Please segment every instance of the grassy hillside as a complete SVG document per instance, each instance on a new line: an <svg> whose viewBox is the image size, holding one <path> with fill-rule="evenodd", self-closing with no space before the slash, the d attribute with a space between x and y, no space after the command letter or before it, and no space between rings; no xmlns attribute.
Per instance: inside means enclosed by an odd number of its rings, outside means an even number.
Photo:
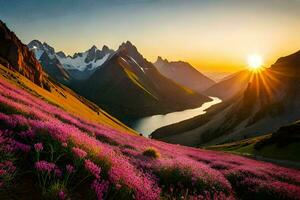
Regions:
<svg viewBox="0 0 300 200"><path fill-rule="evenodd" d="M0 76L10 82L28 91L32 94L36 96L73 114L84 118L89 121L101 123L117 129L121 131L125 131L131 133L136 134L133 130L129 128L116 119L109 115L107 113L91 102L73 92L73 91L62 85L57 83L53 83L49 82L49 86L51 91L46 90L38 86L26 78L0 65Z"/></svg>
<svg viewBox="0 0 300 200"><path fill-rule="evenodd" d="M300 150L299 127L299 123L295 123L281 128L275 133L252 138L225 144L206 147L206 149L216 150L223 151L245 155L255 157L259 159L264 159L275 162L285 165L300 168Z"/></svg>

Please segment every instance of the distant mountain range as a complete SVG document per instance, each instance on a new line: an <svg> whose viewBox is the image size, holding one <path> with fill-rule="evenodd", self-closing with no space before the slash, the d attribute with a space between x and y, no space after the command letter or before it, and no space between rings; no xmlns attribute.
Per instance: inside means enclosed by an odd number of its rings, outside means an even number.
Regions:
<svg viewBox="0 0 300 200"><path fill-rule="evenodd" d="M276 63L269 68L260 73L241 72L233 75L230 78L220 82L206 90L205 94L214 95L223 98L224 102L210 108L205 116L201 116L159 129L152 134L152 137L165 141L187 145L203 145L220 144L247 138L267 133L275 130L281 126L295 121L300 118L300 95L299 91L300 85L300 51L291 55L278 59Z"/></svg>
<svg viewBox="0 0 300 200"><path fill-rule="evenodd" d="M97 49L97 46L92 46L89 50L80 53L76 53L72 56L66 56L64 52L60 51L55 53L55 49L46 43L42 43L37 40L32 40L28 45L29 49L35 53L36 57L41 63L45 70L55 79L59 81L63 81L67 82L71 79L82 80L86 79L99 67L103 64L114 51L105 46L102 47L102 50Z"/></svg>
<svg viewBox="0 0 300 200"><path fill-rule="evenodd" d="M186 62L180 61L174 62L170 62L166 59L162 59L161 57L158 57L156 62L154 64L159 71L160 73L169 78L182 85L200 93L201 93L206 89L210 87L215 84L215 81L214 81L201 73L188 63Z"/></svg>
<svg viewBox="0 0 300 200"><path fill-rule="evenodd" d="M214 82L200 73L187 63L181 68L185 68L188 74L184 75L180 70L176 77L166 77L162 75L152 63L148 61L138 52L137 48L128 41L122 44L116 51L112 50L105 46L100 50L95 46L82 53L77 53L72 56L67 56L62 52L55 52L54 48L37 40L33 40L27 46L33 51L45 70L49 74L56 80L67 85L77 92L91 100L115 116L126 121L149 115L160 114L197 107L207 101L211 101L209 97L199 94L200 88L204 89L213 84ZM198 90L194 88L190 88L191 84L185 84L184 81L177 81L180 74L192 78L200 77L202 79L196 81Z"/></svg>

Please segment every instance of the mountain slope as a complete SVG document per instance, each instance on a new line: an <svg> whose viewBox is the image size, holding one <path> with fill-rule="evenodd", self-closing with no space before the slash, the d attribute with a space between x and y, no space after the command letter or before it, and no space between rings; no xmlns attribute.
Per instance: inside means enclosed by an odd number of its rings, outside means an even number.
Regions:
<svg viewBox="0 0 300 200"><path fill-rule="evenodd" d="M206 149L226 151L227 152L233 152L238 154L250 156L258 159L280 164L286 166L292 167L300 169L300 157L299 153L300 149L300 120L295 122L281 127L273 133L239 141L217 145L207 147Z"/></svg>
<svg viewBox="0 0 300 200"><path fill-rule="evenodd" d="M217 83L206 89L203 93L209 96L214 96L220 98L224 100L229 99L235 95L240 91L245 89L246 88L251 76L251 72L244 70L246 71L241 71L231 75L227 76Z"/></svg>
<svg viewBox="0 0 300 200"><path fill-rule="evenodd" d="M223 143L251 137L270 132L284 125L300 119L300 96L299 92L300 84L300 75L299 71L300 61L300 51L289 56L281 58L273 65L269 68L260 73L253 74L246 89L239 92L233 97L216 106L207 112L207 115L188 120L177 125L163 128L157 131L153 135L154 138L158 138L165 141L190 145L198 145L202 144L210 145ZM175 127L180 128L181 132L176 131ZM162 133L167 131L169 131L165 137Z"/></svg>
<svg viewBox="0 0 300 200"><path fill-rule="evenodd" d="M122 44L117 52L98 69L95 72L89 79L83 82L79 82L77 86L73 86L74 89L79 88L79 92L105 109L110 113L118 118L127 119L136 118L155 114L164 113L191 108L199 106L206 101L209 101L210 99L194 92L177 84L161 75L152 64L145 59L130 42L127 42Z"/></svg>
<svg viewBox="0 0 300 200"><path fill-rule="evenodd" d="M46 71L51 77L57 81L64 83L69 81L70 77L69 73L63 68L63 66L56 57L54 49L47 44L46 43L42 44L41 42L37 40L33 40L27 45L30 50L34 53L37 59L38 59L42 66L44 71Z"/></svg>
<svg viewBox="0 0 300 200"><path fill-rule="evenodd" d="M164 60L160 57L158 57L156 63L155 61L154 65L158 70L161 74L174 81L177 82L177 83L200 93L214 84L215 84L215 82L201 73L192 66L189 63L180 61L174 62L170 62L166 59Z"/></svg>
<svg viewBox="0 0 300 200"><path fill-rule="evenodd" d="M0 47L1 45L0 54L0 63L8 68L13 69L25 76L39 85L42 86L43 77L43 73L42 68L39 62L35 58L34 54L30 51L28 49L17 37L14 33L9 30L5 24L0 19Z"/></svg>

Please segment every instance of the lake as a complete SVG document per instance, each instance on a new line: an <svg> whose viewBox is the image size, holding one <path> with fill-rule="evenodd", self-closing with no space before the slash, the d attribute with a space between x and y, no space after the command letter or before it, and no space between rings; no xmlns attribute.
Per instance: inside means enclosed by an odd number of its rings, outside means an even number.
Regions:
<svg viewBox="0 0 300 200"><path fill-rule="evenodd" d="M202 106L197 108L184 110L182 111L169 113L164 115L155 115L147 117L142 118L132 123L131 126L134 129L138 132L143 134L144 136L148 137L151 133L159 128L172 124L180 122L194 117L200 115L205 114L207 109L212 106L214 105L222 102L222 100L216 97L209 97L213 100L212 101L202 104Z"/></svg>

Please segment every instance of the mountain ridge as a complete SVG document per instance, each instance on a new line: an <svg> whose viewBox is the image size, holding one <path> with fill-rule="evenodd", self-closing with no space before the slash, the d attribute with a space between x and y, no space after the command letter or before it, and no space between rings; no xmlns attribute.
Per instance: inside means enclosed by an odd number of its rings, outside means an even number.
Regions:
<svg viewBox="0 0 300 200"><path fill-rule="evenodd" d="M43 43L37 40L32 40L27 46L33 51L38 59L42 64L50 73L54 78L58 77L57 80L62 82L66 84L72 80L68 79L86 79L94 72L96 68L101 66L113 52L113 50L109 49L105 44L102 48L102 50L100 50L94 45L86 51L74 53L73 55L67 55L62 51L56 52L54 48L49 45L45 42ZM47 62L42 60L41 59L41 55L45 52L48 56ZM59 73L57 69L55 74L53 73L53 68L57 68L63 73ZM66 74L68 74L68 78L66 78ZM52 64L56 62L56 65Z"/></svg>
<svg viewBox="0 0 300 200"><path fill-rule="evenodd" d="M186 87L190 88L199 93L201 93L206 89L215 84L215 81L214 81L203 74L197 70L191 65L187 62L181 61L173 61L169 62L167 59L163 59L159 56L154 64L154 65L158 70L160 73L178 83Z"/></svg>

